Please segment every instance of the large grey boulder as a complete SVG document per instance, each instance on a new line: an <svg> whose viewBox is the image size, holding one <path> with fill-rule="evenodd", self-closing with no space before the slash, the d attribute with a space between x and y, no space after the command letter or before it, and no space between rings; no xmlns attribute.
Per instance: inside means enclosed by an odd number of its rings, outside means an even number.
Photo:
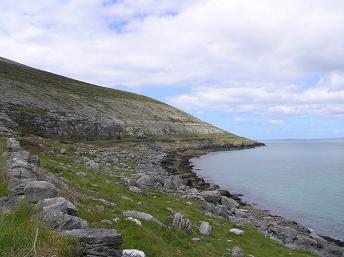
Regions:
<svg viewBox="0 0 344 257"><path fill-rule="evenodd" d="M136 249L126 249L121 253L123 253L122 257L144 257L146 256L144 252Z"/></svg>
<svg viewBox="0 0 344 257"><path fill-rule="evenodd" d="M273 234L277 235L278 238L281 238L284 243L292 242L293 240L297 238L297 231L296 229L285 226L278 225L274 225L269 227L270 231L274 233Z"/></svg>
<svg viewBox="0 0 344 257"><path fill-rule="evenodd" d="M221 200L222 205L225 205L229 210L230 208L230 210L238 207L239 205L239 203L233 199L229 198L225 196L223 196L222 195Z"/></svg>
<svg viewBox="0 0 344 257"><path fill-rule="evenodd" d="M165 226L164 224L155 218L151 215L146 213L133 210L127 210L129 211L124 211L123 214L126 217L130 217L143 220L157 224L160 226Z"/></svg>
<svg viewBox="0 0 344 257"><path fill-rule="evenodd" d="M181 186L183 185L183 180L178 176L171 176L166 179L165 179L163 184L165 189L176 189Z"/></svg>
<svg viewBox="0 0 344 257"><path fill-rule="evenodd" d="M233 228L229 230L230 233L240 236L242 236L246 233L244 231L236 228Z"/></svg>
<svg viewBox="0 0 344 257"><path fill-rule="evenodd" d="M136 181L136 183L140 189L141 188L153 186L153 180L149 175L145 175L141 177Z"/></svg>
<svg viewBox="0 0 344 257"><path fill-rule="evenodd" d="M202 196L203 196L205 201L208 202L216 204L217 203L221 200L221 195L219 191L215 190L216 191L206 191L202 192Z"/></svg>
<svg viewBox="0 0 344 257"><path fill-rule="evenodd" d="M79 255L89 257L122 257L121 245L123 241L122 236L116 230L112 229L92 229L76 229L62 232L62 235L79 240L80 244L80 250Z"/></svg>
<svg viewBox="0 0 344 257"><path fill-rule="evenodd" d="M8 138L7 143L7 149L10 151L19 151L20 149L20 142L18 141L14 138Z"/></svg>
<svg viewBox="0 0 344 257"><path fill-rule="evenodd" d="M41 200L48 198L56 197L58 192L56 187L51 183L46 181L34 181L27 184L24 189L24 195L26 200L35 203Z"/></svg>
<svg viewBox="0 0 344 257"><path fill-rule="evenodd" d="M206 235L210 235L212 230L212 229L211 225L207 222L203 221L202 223L201 221L201 224L199 228L200 233Z"/></svg>
<svg viewBox="0 0 344 257"><path fill-rule="evenodd" d="M184 231L188 234L191 235L192 233L192 225L191 221L182 214L181 213L177 213L173 215L172 223L171 227L175 229Z"/></svg>
<svg viewBox="0 0 344 257"><path fill-rule="evenodd" d="M77 209L77 208L74 204L62 197L56 197L52 198L49 198L41 200L37 203L38 208L42 208L44 210L54 211L58 211L69 214L70 215L76 215Z"/></svg>
<svg viewBox="0 0 344 257"><path fill-rule="evenodd" d="M314 232L311 232L310 237L316 241L317 243L317 245L319 248L323 248L327 246L328 245L328 241L323 238Z"/></svg>
<svg viewBox="0 0 344 257"><path fill-rule="evenodd" d="M40 218L49 228L54 229L61 231L63 230L82 229L86 229L88 226L86 221L78 217L67 214L62 212L63 211L51 210L47 209L40 212L39 215Z"/></svg>
<svg viewBox="0 0 344 257"><path fill-rule="evenodd" d="M10 176L13 178L20 179L33 179L33 180L37 179L37 178L36 174L32 171L32 168L26 160L18 159L15 158L13 162L9 165L8 174Z"/></svg>

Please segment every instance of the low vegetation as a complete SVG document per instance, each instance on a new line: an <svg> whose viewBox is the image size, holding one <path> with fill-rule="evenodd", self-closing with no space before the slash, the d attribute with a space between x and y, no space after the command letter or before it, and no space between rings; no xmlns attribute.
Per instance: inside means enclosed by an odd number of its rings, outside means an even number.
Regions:
<svg viewBox="0 0 344 257"><path fill-rule="evenodd" d="M0 214L0 256L13 257L25 256L26 257L34 257L55 256L72 257L76 256L77 247L77 243L73 240L65 238L49 230L45 225L41 223L34 217L35 211L32 205L27 203L23 203L13 212L8 213L4 212Z"/></svg>

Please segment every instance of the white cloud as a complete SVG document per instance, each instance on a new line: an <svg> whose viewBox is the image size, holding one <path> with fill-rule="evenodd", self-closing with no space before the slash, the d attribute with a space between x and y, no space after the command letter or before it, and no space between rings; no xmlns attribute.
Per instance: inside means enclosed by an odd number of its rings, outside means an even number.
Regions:
<svg viewBox="0 0 344 257"><path fill-rule="evenodd" d="M269 124L274 125L279 125L277 126L285 124L285 121L284 120L276 119L272 119L268 121Z"/></svg>
<svg viewBox="0 0 344 257"><path fill-rule="evenodd" d="M168 99L171 103L180 107L202 111L208 108L237 112L243 112L289 114L311 114L340 115L344 114L344 18L344 2L340 0L325 1L319 0L275 0L250 1L246 0L190 0L186 1L151 0L91 1L71 0L35 1L23 0L19 1L3 0L0 4L0 55L30 65L95 83L110 86L125 85L132 88L142 88L150 86L184 86L192 88L191 93ZM308 79L316 76L321 77L318 84L303 86Z"/></svg>

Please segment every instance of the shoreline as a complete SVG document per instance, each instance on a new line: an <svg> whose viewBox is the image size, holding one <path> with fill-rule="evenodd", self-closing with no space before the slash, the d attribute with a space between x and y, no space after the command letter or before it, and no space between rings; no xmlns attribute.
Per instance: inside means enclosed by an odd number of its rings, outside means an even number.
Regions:
<svg viewBox="0 0 344 257"><path fill-rule="evenodd" d="M171 175L180 177L185 181L187 186L196 188L200 191L210 191L215 190L220 191L221 195L226 196L235 200L240 204L240 208L247 211L248 215L247 222L242 219L244 218L229 218L230 221L241 225L246 224L254 225L257 228L268 237L281 243L291 248L295 248L309 250L321 256L341 256L335 254L331 249L330 252L326 251L324 246L313 249L306 242L300 242L294 243L284 239L283 231L280 236L274 230L271 236L267 230L265 217L270 217L286 228L290 228L294 229L301 234L317 241L325 240L329 245L333 245L340 248L344 247L344 241L339 240L322 234L317 234L301 224L282 216L273 214L270 210L266 210L242 200L243 193L234 193L222 188L216 184L208 182L204 179L198 176L194 170L190 160L207 154L211 152L242 150L265 146L263 143L258 143L248 146L231 146L209 147L204 149L184 150L178 150L169 152L161 162L161 166Z"/></svg>

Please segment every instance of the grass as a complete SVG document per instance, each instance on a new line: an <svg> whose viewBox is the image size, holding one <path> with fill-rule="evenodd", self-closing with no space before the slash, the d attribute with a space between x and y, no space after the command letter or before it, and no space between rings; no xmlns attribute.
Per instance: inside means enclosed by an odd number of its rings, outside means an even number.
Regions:
<svg viewBox="0 0 344 257"><path fill-rule="evenodd" d="M15 211L8 214L4 213L0 213L0 256L5 257L19 257L17 256L36 257L54 256L61 257L74 257L77 253L77 242L73 240L65 238L51 231L34 217L35 212L34 207L27 203L22 203ZM35 249L33 249L36 234L37 232L37 237Z"/></svg>
<svg viewBox="0 0 344 257"><path fill-rule="evenodd" d="M132 192L114 175L98 174L84 167L75 165L73 153L65 146L69 158L67 159L49 156L41 152L42 167L51 172L63 171L63 177L69 180L76 191L89 196L105 199L116 204L115 208L105 206L105 211L99 211L95 205L103 205L99 202L85 197L72 199L79 207L78 215L88 221L91 227L115 228L122 233L124 240L123 248L136 248L142 250L150 257L186 257L210 257L223 256L227 249L238 246L256 257L284 257L288 256L305 257L310 257L315 255L301 251L292 250L274 241L265 238L256 228L248 226L241 228L245 230L245 236L241 237L230 234L228 229L236 227L235 225L221 218L209 217L203 214L202 208L195 202L190 206L180 197L151 191L147 192L148 196L142 196ZM213 232L211 236L207 236L203 242L192 241L191 237L182 232L160 227L144 221L142 227L126 221L122 214L126 210L136 210L149 213L167 225L171 223L171 214L168 207L185 215L193 222L193 237L201 237L198 228L201 221L207 221L213 226ZM100 221L104 219L112 220L119 217L119 222L114 222L113 225L104 225ZM75 176L80 171L86 173L85 177Z"/></svg>
<svg viewBox="0 0 344 257"><path fill-rule="evenodd" d="M8 195L8 178L6 174L4 169L6 164L7 156L5 149L6 145L6 143L4 139L0 138L0 197L2 197Z"/></svg>

